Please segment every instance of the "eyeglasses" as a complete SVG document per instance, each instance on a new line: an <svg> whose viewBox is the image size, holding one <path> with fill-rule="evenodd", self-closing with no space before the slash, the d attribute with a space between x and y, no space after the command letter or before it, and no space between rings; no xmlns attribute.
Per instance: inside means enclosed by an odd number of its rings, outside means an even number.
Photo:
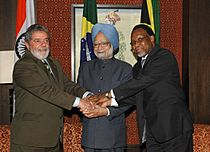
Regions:
<svg viewBox="0 0 210 152"><path fill-rule="evenodd" d="M94 48L99 48L100 45L102 48L108 47L110 44L110 42L102 42L100 43L96 43L92 44L94 45Z"/></svg>
<svg viewBox="0 0 210 152"><path fill-rule="evenodd" d="M142 43L147 37L148 39L148 35L143 35L145 36L142 35L138 37L137 41L131 41L130 44L131 46L135 46L134 45Z"/></svg>
<svg viewBox="0 0 210 152"><path fill-rule="evenodd" d="M48 38L46 39L32 39L32 42L38 45L45 43L43 44L49 44L49 39Z"/></svg>

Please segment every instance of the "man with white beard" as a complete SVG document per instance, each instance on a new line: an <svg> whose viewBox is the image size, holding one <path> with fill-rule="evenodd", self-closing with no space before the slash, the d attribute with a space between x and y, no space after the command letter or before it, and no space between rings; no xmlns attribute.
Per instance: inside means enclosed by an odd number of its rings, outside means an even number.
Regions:
<svg viewBox="0 0 210 152"><path fill-rule="evenodd" d="M61 65L53 58L49 57L50 47L50 35L48 29L43 26L38 24L34 24L27 29L25 36L26 40L25 44L27 49L23 57L16 62L13 73L13 79L15 94L15 104L16 110L11 126L11 146L10 151L13 152L58 152L63 151L61 145L62 141L63 123L63 109L71 110L72 107L87 108L92 108L91 104L85 99L80 99L87 96L90 92L71 81L63 71Z"/></svg>

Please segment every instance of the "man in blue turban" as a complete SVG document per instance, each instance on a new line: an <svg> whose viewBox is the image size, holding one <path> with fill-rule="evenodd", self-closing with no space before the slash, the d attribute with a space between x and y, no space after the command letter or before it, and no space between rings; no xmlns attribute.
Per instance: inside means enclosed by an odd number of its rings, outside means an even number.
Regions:
<svg viewBox="0 0 210 152"><path fill-rule="evenodd" d="M102 24L100 23L93 26L92 31L92 37L94 48L94 52L97 58L97 59L90 61L82 63L79 69L78 82L80 85L86 88L95 94L108 91L112 88L117 86L122 83L123 83L132 78L132 67L127 63L120 60L114 58L114 54L117 53L119 46L119 38L118 33L116 29L113 25L107 24ZM128 110L130 106L115 108L112 107L104 108L98 106L94 110L88 111L82 111L87 117L83 117L82 147L83 145L85 152L124 152L124 148L126 145L126 135L125 116L124 112Z"/></svg>
<svg viewBox="0 0 210 152"><path fill-rule="evenodd" d="M117 50L119 47L119 35L116 29L113 25L109 24L98 23L98 25L97 23L94 27L93 25L92 32L92 42L94 42L96 35L100 32L102 32L105 36L110 42L112 45L114 50Z"/></svg>

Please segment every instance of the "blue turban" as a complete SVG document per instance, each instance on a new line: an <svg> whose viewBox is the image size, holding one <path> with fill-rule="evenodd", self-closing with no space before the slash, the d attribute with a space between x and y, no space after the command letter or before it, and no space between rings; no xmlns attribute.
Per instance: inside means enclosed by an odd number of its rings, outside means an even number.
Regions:
<svg viewBox="0 0 210 152"><path fill-rule="evenodd" d="M109 24L97 23L99 24L95 24L92 29L92 39L93 43L96 36L99 32L102 32L110 42L112 45L114 50L117 50L115 49L119 48L119 37L118 33L116 29L113 25Z"/></svg>

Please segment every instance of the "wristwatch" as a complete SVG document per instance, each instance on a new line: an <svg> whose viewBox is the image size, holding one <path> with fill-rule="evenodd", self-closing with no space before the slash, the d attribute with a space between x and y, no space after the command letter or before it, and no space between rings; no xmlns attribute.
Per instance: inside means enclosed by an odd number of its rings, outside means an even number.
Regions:
<svg viewBox="0 0 210 152"><path fill-rule="evenodd" d="M113 98L112 97L110 93L108 92L104 95L109 99Z"/></svg>

